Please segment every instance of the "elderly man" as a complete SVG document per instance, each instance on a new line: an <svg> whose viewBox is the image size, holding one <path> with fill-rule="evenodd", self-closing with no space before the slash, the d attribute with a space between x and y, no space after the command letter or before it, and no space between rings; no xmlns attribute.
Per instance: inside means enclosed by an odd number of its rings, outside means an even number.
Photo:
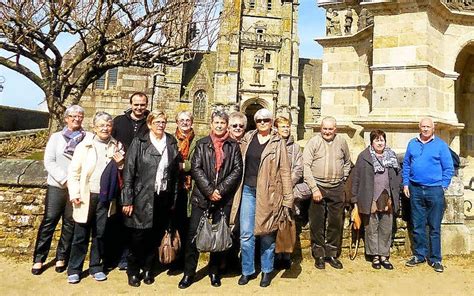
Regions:
<svg viewBox="0 0 474 296"><path fill-rule="evenodd" d="M413 228L414 253L412 258L406 262L406 266L412 267L428 260L429 265L437 272L443 272L444 269L441 263L441 243L440 236L441 226L444 210L444 192L448 187L454 172L452 157L448 145L443 141L434 135L434 121L430 118L424 118L419 122L420 135L409 142L403 163L403 190L405 195L410 198L411 210L411 220ZM429 227L429 237L431 249L429 252L426 232L425 234L427 224Z"/></svg>
<svg viewBox="0 0 474 296"><path fill-rule="evenodd" d="M234 112L229 115L229 126L228 128L230 133L230 137L236 140L239 144L245 133L246 128L247 124L247 118L244 113L238 112Z"/></svg>
<svg viewBox="0 0 474 296"><path fill-rule="evenodd" d="M312 253L315 259L315 267L319 269L325 269L325 260L333 267L337 269L342 269L343 265L337 258L341 248L343 224L344 190L344 182L348 178L351 166L350 156L348 146L345 140L342 136L336 134L336 121L334 117L326 117L322 120L321 127L321 132L308 141L303 153L303 158L304 178L311 189L313 194L309 209L309 218L311 235Z"/></svg>
<svg viewBox="0 0 474 296"><path fill-rule="evenodd" d="M192 158L192 175L195 182L192 193L192 210L187 241L185 248L186 255L184 275L178 286L181 290L189 287L193 282L198 262L199 254L194 239L202 217L207 209L215 224L221 219L226 219L228 224L234 196L241 180L243 165L240 149L236 141L230 138L227 128L228 122L228 115L222 111L214 111L211 116L211 131L209 135L198 141ZM221 285L219 269L226 257L226 252L211 252L208 267L211 285L217 287Z"/></svg>

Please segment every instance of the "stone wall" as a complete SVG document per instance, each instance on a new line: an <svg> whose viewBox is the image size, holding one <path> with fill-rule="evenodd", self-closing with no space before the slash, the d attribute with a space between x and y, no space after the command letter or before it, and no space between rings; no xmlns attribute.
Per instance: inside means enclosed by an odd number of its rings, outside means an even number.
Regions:
<svg viewBox="0 0 474 296"><path fill-rule="evenodd" d="M38 227L41 222L42 216L44 212L44 199L46 191L46 178L47 174L42 161L22 160L8 160L0 159L0 255L25 259L29 259L32 255ZM52 246L52 255L57 244L57 239L59 235L59 230L55 236Z"/></svg>
<svg viewBox="0 0 474 296"><path fill-rule="evenodd" d="M33 129L44 128L48 127L49 118L49 114L46 112L16 108L4 106L0 106L0 131L16 131L20 130Z"/></svg>

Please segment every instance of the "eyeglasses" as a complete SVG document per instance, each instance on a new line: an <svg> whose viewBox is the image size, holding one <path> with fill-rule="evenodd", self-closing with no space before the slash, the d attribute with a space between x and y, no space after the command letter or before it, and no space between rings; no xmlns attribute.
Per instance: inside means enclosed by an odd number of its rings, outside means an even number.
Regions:
<svg viewBox="0 0 474 296"><path fill-rule="evenodd" d="M151 123L154 124L156 126L163 126L167 124L167 122L165 121L155 121Z"/></svg>
<svg viewBox="0 0 474 296"><path fill-rule="evenodd" d="M99 129L108 129L112 128L112 124L100 124L95 126Z"/></svg>
<svg viewBox="0 0 474 296"><path fill-rule="evenodd" d="M255 122L258 123L267 123L271 122L271 119L269 118L266 118L262 119L256 119Z"/></svg>
<svg viewBox="0 0 474 296"><path fill-rule="evenodd" d="M233 128L237 128L238 127L242 129L244 128L244 125L242 124L232 124L231 127Z"/></svg>
<svg viewBox="0 0 474 296"><path fill-rule="evenodd" d="M179 119L178 121L181 123L187 122L191 122L191 119Z"/></svg>
<svg viewBox="0 0 474 296"><path fill-rule="evenodd" d="M69 118L79 119L83 119L85 117L82 115L68 115Z"/></svg>

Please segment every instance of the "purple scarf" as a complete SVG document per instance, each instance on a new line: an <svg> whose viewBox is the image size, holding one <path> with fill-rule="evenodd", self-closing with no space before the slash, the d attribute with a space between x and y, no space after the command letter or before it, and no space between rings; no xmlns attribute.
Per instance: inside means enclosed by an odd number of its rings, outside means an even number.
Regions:
<svg viewBox="0 0 474 296"><path fill-rule="evenodd" d="M76 147L84 138L86 134L86 132L81 128L80 130L74 131L69 130L67 127L63 127L62 134L65 139L67 143L63 153L67 156L73 157L72 156Z"/></svg>

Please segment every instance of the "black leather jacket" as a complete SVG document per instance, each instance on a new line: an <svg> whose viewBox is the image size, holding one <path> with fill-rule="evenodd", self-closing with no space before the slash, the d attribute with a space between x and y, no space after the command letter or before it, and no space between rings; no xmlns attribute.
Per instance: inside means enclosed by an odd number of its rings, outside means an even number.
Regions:
<svg viewBox="0 0 474 296"><path fill-rule="evenodd" d="M131 217L125 217L124 224L129 227L140 229L147 229L153 226L155 182L158 165L161 159L161 155L151 142L149 133L134 138L127 152L123 174L124 184L121 201L122 205L133 205L133 211ZM180 157L178 152L177 141L171 134L166 133L166 143L168 155L167 197L168 201L164 201L165 205L170 208L177 196L177 186Z"/></svg>
<svg viewBox="0 0 474 296"><path fill-rule="evenodd" d="M211 202L208 198L216 189L220 192L222 199L211 206L216 207L223 207L227 205L231 206L236 191L242 179L243 165L239 144L235 140L228 138L223 145L224 158L223 163L217 176L215 166L216 159L214 147L210 136L206 136L198 141L192 157L191 168L191 172L194 182L194 186L192 192L192 203L204 209L211 205Z"/></svg>

